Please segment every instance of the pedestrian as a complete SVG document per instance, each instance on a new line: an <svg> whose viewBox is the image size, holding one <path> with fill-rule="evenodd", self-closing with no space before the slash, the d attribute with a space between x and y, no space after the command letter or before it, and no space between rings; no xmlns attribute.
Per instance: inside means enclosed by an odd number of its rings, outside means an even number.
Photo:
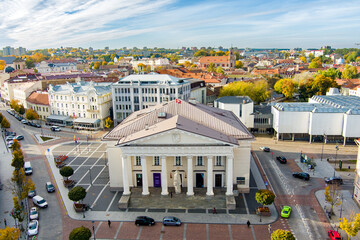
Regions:
<svg viewBox="0 0 360 240"><path fill-rule="evenodd" d="M108 220L108 225L110 229L111 226L111 222L112 221Z"/></svg>
<svg viewBox="0 0 360 240"><path fill-rule="evenodd" d="M4 219L4 223L5 227L7 227L7 223L5 217Z"/></svg>
<svg viewBox="0 0 360 240"><path fill-rule="evenodd" d="M249 228L251 224L249 220L247 222L248 229Z"/></svg>
<svg viewBox="0 0 360 240"><path fill-rule="evenodd" d="M271 225L269 223L268 228L269 233L271 233Z"/></svg>
<svg viewBox="0 0 360 240"><path fill-rule="evenodd" d="M217 214L216 208L214 206L213 210L213 214Z"/></svg>
<svg viewBox="0 0 360 240"><path fill-rule="evenodd" d="M171 190L170 192L170 196L172 199L172 195L173 195Z"/></svg>

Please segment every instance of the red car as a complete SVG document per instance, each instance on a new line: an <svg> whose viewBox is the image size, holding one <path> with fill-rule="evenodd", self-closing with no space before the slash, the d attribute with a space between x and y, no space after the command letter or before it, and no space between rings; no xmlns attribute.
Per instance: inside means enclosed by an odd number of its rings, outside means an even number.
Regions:
<svg viewBox="0 0 360 240"><path fill-rule="evenodd" d="M342 239L340 235L337 231L331 230L329 232L328 230L328 235L329 235L331 240L340 240Z"/></svg>

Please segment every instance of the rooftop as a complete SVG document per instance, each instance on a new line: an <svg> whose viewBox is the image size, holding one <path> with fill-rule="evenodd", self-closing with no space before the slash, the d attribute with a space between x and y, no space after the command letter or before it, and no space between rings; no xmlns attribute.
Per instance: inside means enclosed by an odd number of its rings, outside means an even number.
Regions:
<svg viewBox="0 0 360 240"><path fill-rule="evenodd" d="M141 85L149 84L150 85L165 84L174 85L178 85L183 84L189 82L184 78L178 78L167 74L150 73L148 74L133 74L125 77L121 79L115 85L125 84L138 83Z"/></svg>
<svg viewBox="0 0 360 240"><path fill-rule="evenodd" d="M95 90L96 94L99 95L105 94L111 92L111 87L113 83L111 82L92 82L79 81L81 82L73 83L69 83L61 85L58 85L54 86L50 84L49 87L49 92L52 91L55 93L60 94L68 94L72 93L79 94L83 94L87 95L90 90Z"/></svg>
<svg viewBox="0 0 360 240"><path fill-rule="evenodd" d="M221 97L215 100L217 102L232 104L238 104L249 103L254 102L247 96L223 96L225 97Z"/></svg>

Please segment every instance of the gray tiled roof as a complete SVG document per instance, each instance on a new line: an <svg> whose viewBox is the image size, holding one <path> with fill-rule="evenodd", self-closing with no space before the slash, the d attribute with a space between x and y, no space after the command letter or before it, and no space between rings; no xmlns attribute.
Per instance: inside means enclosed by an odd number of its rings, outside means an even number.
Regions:
<svg viewBox="0 0 360 240"><path fill-rule="evenodd" d="M193 104L182 100L180 104L173 101L138 111L133 113L103 138L106 139L118 140L120 145L128 142L172 129L178 129L215 139L237 145L239 139L254 139L254 137L235 115L230 111L215 108L200 104ZM166 113L166 118L159 118L158 114L162 112Z"/></svg>

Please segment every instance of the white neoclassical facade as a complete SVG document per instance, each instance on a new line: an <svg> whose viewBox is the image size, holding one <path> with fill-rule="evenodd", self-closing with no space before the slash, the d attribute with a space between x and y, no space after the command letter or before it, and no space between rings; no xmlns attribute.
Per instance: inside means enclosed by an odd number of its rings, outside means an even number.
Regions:
<svg viewBox="0 0 360 240"><path fill-rule="evenodd" d="M254 137L232 112L182 100L175 100L135 112L123 121L102 139L109 142L107 149L111 190L120 190L125 195L129 195L133 187L142 188L142 195L149 195L149 187L161 188L161 194L166 196L169 192L169 187L174 187L174 174L176 170L180 173L181 185L188 195L194 195L194 188L206 188L207 195L212 196L215 188L226 188L226 195L232 195L234 188L242 192L249 192L251 142L254 141Z"/></svg>

